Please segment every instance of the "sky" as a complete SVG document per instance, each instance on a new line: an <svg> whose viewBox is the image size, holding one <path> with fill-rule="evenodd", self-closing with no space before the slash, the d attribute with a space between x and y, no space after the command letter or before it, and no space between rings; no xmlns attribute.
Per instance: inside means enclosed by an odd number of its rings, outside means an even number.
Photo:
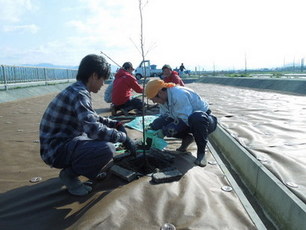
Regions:
<svg viewBox="0 0 306 230"><path fill-rule="evenodd" d="M12 65L50 63L55 65L78 66L82 58L88 54L100 54L100 50L113 60L107 59L109 63L122 65L125 61L131 61L136 68L143 58L150 60L151 64L156 64L159 69L165 64L169 64L174 68L183 63L188 70L230 70L260 68L271 68L287 65L293 62L300 66L302 58L306 58L306 16L304 0L170 0L142 0L143 31L141 34L141 20L139 6L139 0L0 0L0 65Z"/></svg>

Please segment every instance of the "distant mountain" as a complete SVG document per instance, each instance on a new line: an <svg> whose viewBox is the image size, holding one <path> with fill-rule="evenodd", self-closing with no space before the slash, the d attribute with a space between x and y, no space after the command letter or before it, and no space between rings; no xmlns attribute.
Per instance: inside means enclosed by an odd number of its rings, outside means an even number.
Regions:
<svg viewBox="0 0 306 230"><path fill-rule="evenodd" d="M37 64L22 64L19 66L32 67L36 67L49 68L53 68L70 69L74 69L78 70L78 66L68 66L56 65L49 63L41 63ZM118 70L118 67L113 65L111 65L111 72L114 73Z"/></svg>
<svg viewBox="0 0 306 230"><path fill-rule="evenodd" d="M78 67L79 66L70 66L56 65L48 63L40 63L38 64L22 64L19 66L33 67L37 67L50 68L54 68L69 69L76 69L77 71Z"/></svg>

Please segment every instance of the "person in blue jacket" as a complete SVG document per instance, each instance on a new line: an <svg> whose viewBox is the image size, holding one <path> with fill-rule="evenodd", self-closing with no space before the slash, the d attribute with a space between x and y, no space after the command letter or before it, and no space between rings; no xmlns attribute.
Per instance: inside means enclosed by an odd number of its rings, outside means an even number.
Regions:
<svg viewBox="0 0 306 230"><path fill-rule="evenodd" d="M150 129L155 130L160 130L162 136L182 138L182 144L176 151L186 152L189 145L195 140L197 147L197 159L195 160L195 164L202 167L206 167L207 161L205 155L205 150L207 143L208 135L216 129L217 123L217 119L211 112L208 103L201 98L196 92L189 88L176 85L173 83L165 83L163 80L157 79L148 82L145 89L145 95L155 103L160 104L160 116L150 124Z"/></svg>

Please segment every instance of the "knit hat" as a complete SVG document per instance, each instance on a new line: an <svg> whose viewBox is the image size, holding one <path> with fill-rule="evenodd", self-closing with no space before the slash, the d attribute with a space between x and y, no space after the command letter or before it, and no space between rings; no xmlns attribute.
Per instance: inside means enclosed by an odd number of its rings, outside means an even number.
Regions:
<svg viewBox="0 0 306 230"><path fill-rule="evenodd" d="M167 69L172 70L171 66L167 64L165 64L162 68L162 70Z"/></svg>
<svg viewBox="0 0 306 230"><path fill-rule="evenodd" d="M145 94L147 98L151 99L155 97L162 88L170 88L175 86L175 84L173 83L166 83L162 80L159 79L155 79L148 82L145 88Z"/></svg>

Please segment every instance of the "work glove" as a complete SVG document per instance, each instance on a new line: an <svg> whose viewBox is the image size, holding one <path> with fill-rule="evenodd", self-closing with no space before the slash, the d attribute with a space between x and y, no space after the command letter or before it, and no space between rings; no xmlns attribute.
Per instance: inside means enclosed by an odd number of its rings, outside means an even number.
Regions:
<svg viewBox="0 0 306 230"><path fill-rule="evenodd" d="M157 137L161 138L162 139L163 139L165 135L164 136L163 131L164 130L160 129L156 132Z"/></svg>
<svg viewBox="0 0 306 230"><path fill-rule="evenodd" d="M118 122L115 127L116 127L117 130L122 132L127 133L125 128L123 124L124 123Z"/></svg>
<svg viewBox="0 0 306 230"><path fill-rule="evenodd" d="M136 156L136 152L137 148L135 142L132 140L131 140L127 135L126 140L123 144L124 147L129 151L132 156Z"/></svg>

